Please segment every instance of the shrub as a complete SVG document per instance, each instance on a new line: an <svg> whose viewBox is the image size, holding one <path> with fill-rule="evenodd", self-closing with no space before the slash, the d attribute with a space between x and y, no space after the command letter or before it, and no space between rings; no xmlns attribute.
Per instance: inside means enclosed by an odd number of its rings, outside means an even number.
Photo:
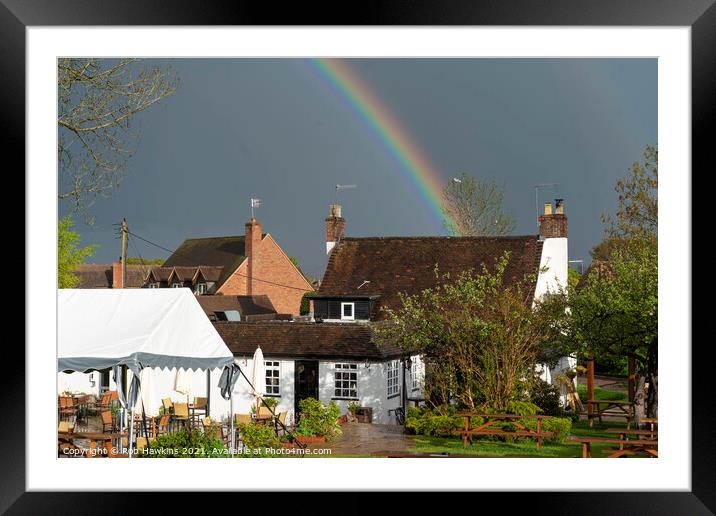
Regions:
<svg viewBox="0 0 716 516"><path fill-rule="evenodd" d="M531 402L525 401L511 401L507 403L506 413L510 414L527 415L536 415L543 412L541 408L537 405ZM488 413L495 413L492 411Z"/></svg>
<svg viewBox="0 0 716 516"><path fill-rule="evenodd" d="M433 410L410 407L405 421L404 428L407 433L430 436L439 436L450 435L457 429L462 428L464 421L461 417L454 416L455 411L454 407L449 407L443 406Z"/></svg>
<svg viewBox="0 0 716 516"><path fill-rule="evenodd" d="M307 398L299 402L300 416L299 424L296 430L295 434L301 436L322 436L326 438L326 441L330 441L337 437L342 433L337 421L341 414L340 409L336 403L332 402L326 406L318 400L314 398Z"/></svg>
<svg viewBox="0 0 716 516"><path fill-rule="evenodd" d="M158 437L153 441L148 444L146 448L139 453L138 457L149 458L206 458L227 457L228 455L222 441L214 436L205 434L197 430L192 429L187 431L186 429L175 433L165 434Z"/></svg>
<svg viewBox="0 0 716 516"><path fill-rule="evenodd" d="M560 401L560 389L556 386L540 380L536 380L530 387L529 392L530 402L541 408L542 414L553 416L559 416L563 414L563 410Z"/></svg>
<svg viewBox="0 0 716 516"><path fill-rule="evenodd" d="M247 448L252 454L256 450L262 452L267 448L276 448L280 446L280 441L273 427L268 425L259 425L252 423L239 424L239 431L244 448Z"/></svg>
<svg viewBox="0 0 716 516"><path fill-rule="evenodd" d="M572 419L565 417L554 417L547 419L543 419L541 427L543 432L555 432L555 436L545 441L552 442L563 442L566 437L571 433L572 423ZM537 424L536 420L531 419L521 421L527 429L536 430Z"/></svg>
<svg viewBox="0 0 716 516"><path fill-rule="evenodd" d="M361 405L359 402L351 401L348 405L348 410L351 414L355 416L357 412L361 409Z"/></svg>

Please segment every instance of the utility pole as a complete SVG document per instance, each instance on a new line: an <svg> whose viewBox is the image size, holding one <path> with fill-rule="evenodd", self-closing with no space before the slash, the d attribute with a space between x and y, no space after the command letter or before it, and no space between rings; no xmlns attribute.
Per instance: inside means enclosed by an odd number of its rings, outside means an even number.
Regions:
<svg viewBox="0 0 716 516"><path fill-rule="evenodd" d="M123 218L121 226L122 245L121 260L121 274L122 288L125 288L126 280L127 241L128 228L126 218Z"/></svg>

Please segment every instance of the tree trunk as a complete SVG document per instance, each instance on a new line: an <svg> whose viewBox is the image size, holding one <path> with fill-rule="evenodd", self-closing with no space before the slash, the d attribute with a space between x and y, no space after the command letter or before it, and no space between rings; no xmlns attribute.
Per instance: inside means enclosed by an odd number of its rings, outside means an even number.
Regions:
<svg viewBox="0 0 716 516"><path fill-rule="evenodd" d="M646 376L641 368L640 369L637 375L634 403L635 401L635 415L637 428L639 428L641 424L641 420L645 417L646 391L645 386L646 380Z"/></svg>
<svg viewBox="0 0 716 516"><path fill-rule="evenodd" d="M651 418L658 418L658 377L657 344L656 338L651 344L649 350L647 364L647 379L648 383L647 398L647 415Z"/></svg>

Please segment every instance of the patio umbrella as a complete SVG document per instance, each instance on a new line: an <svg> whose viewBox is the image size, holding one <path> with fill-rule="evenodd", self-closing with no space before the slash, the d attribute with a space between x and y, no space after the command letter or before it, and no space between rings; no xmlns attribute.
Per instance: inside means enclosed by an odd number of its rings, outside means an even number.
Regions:
<svg viewBox="0 0 716 516"><path fill-rule="evenodd" d="M189 396L191 389L191 376L190 371L179 368L176 373L174 385L174 390L178 392L187 396L187 403L189 403Z"/></svg>
<svg viewBox="0 0 716 516"><path fill-rule="evenodd" d="M259 401L265 392L265 370L263 353L259 345L253 356L253 363L252 378L251 382L254 390L254 395L256 398L256 412L258 416L259 408Z"/></svg>
<svg viewBox="0 0 716 516"><path fill-rule="evenodd" d="M144 409L144 414L149 417L155 417L159 415L158 405L155 394L153 376L151 368L143 368L140 374L140 390L139 397L135 406L135 410L140 412Z"/></svg>

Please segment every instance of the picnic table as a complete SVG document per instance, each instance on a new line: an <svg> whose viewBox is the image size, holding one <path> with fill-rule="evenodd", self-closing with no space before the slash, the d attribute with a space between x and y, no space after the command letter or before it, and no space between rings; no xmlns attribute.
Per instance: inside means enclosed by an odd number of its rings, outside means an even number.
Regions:
<svg viewBox="0 0 716 516"><path fill-rule="evenodd" d="M604 451L611 452L607 457L610 458L616 458L628 455L634 455L638 453L643 453L651 457L658 457L658 444L656 440L644 440L640 439L630 440L601 437L579 437L571 436L566 439L566 442L579 442L582 446L582 458L592 458L591 448L591 444L597 443L601 444L605 443L610 444L619 445L619 448L611 448Z"/></svg>
<svg viewBox="0 0 716 516"><path fill-rule="evenodd" d="M589 417L589 427L592 427L594 418L598 418L601 426L602 424L602 417L606 415L613 416L618 416L625 417L627 422L627 428L630 428L631 422L635 418L634 407L634 403L629 401L617 400L588 400L585 402L593 407L592 413Z"/></svg>
<svg viewBox="0 0 716 516"><path fill-rule="evenodd" d="M658 436L658 432L653 430L647 430L612 428L610 428L605 430L606 433L619 435L619 439L626 441L629 441L628 436L632 435L637 436L637 439L646 440L657 441ZM623 449L623 444L620 444L620 449Z"/></svg>
<svg viewBox="0 0 716 516"><path fill-rule="evenodd" d="M466 448L468 438L472 446L473 442L473 435L496 435L507 436L530 437L535 438L537 450L541 447L541 442L544 437L552 437L553 432L542 432L542 420L551 418L551 416L539 415L495 414L486 414L467 412L459 412L455 415L465 418L465 423L464 428L455 433L463 438L463 447ZM526 419L536 419L536 430L529 429L519 421ZM505 430L502 428L496 428L493 426L500 423L509 423L517 428L517 430ZM481 417L484 421L481 425L475 428L471 428L471 419L474 417Z"/></svg>
<svg viewBox="0 0 716 516"><path fill-rule="evenodd" d="M85 457L90 458L104 455L108 457L117 457L122 455L117 453L117 449L113 445L114 440L118 442L122 437L127 437L127 433L110 433L88 432L58 432L58 441L72 442L74 440L86 440L90 441L90 445ZM98 450L98 443L101 445Z"/></svg>

